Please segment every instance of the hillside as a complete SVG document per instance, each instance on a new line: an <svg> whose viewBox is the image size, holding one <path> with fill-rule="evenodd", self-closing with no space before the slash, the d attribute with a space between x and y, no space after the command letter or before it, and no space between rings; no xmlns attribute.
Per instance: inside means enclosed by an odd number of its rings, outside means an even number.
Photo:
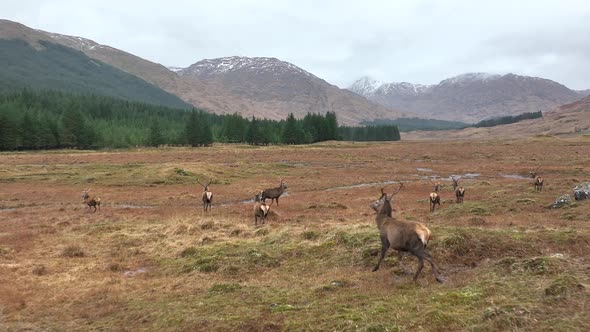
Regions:
<svg viewBox="0 0 590 332"><path fill-rule="evenodd" d="M564 105L546 113L543 118L522 121L517 123L486 128L468 128L461 130L453 130L441 132L427 131L419 131L402 134L402 139L412 140L435 139L441 140L448 139L458 139L521 138L541 135L570 136L580 134L590 134L590 96L573 103Z"/></svg>
<svg viewBox="0 0 590 332"><path fill-rule="evenodd" d="M25 87L36 89L50 89L81 94L110 96L132 101L139 101L152 104L180 108L189 108L190 106L175 96L163 90L136 77L104 63L88 57L79 51L60 45L44 41L38 41L37 50L25 41L0 39L0 62L4 64L0 69L0 91L5 92L19 90Z"/></svg>
<svg viewBox="0 0 590 332"><path fill-rule="evenodd" d="M90 94L100 94L165 106L186 108L190 106L174 95L137 77L135 73L122 70L108 61L104 61L99 57L90 56L71 48L71 46L45 32L32 29L18 23L0 19L0 56L2 63L8 65L0 67L0 86L3 90L7 89L12 90L27 86L35 88L46 88L59 89L72 92ZM90 41L86 43L89 50L99 53L99 45ZM77 39L83 41L82 37Z"/></svg>
<svg viewBox="0 0 590 332"><path fill-rule="evenodd" d="M566 103L572 102L584 96L584 94L570 89L554 81L535 77L521 76L513 74L501 75L495 75L484 73L468 73L444 80L435 85L421 85L404 82L400 83L382 83L366 77L362 78L353 84L349 89L363 95L369 99L386 107L417 114L421 117L474 123L486 119L529 112L541 111L546 112Z"/></svg>
<svg viewBox="0 0 590 332"><path fill-rule="evenodd" d="M101 61L153 84L195 106L218 114L239 113L245 116L253 115L273 119L285 119L288 113L293 113L300 118L308 112L336 112L340 123L346 125L355 125L365 120L398 118L402 113L376 104L357 94L337 87L309 73L302 74L303 70L291 64L274 59L279 66L287 70L276 76L276 81L269 80L274 74L270 72L264 73L244 70L227 73L212 73L207 79L195 74L181 73L188 69L172 67L172 70L161 65L120 50L80 37L71 36L31 29L21 24L5 20L0 20L0 39L17 39L24 40L35 48L39 47L41 41L51 41L81 51L89 57ZM198 61L193 67L198 64L223 62L229 59L241 59L237 57ZM270 58L240 58L245 61L256 62L260 59Z"/></svg>
<svg viewBox="0 0 590 332"><path fill-rule="evenodd" d="M241 112L248 115L263 116L273 119L282 119L287 114L292 112L297 117L302 117L309 112L318 112L323 113L327 111L336 112L339 121L344 124L358 124L365 119L390 119L399 117L401 113L383 107L370 102L360 95L347 90L341 89L290 63L274 58L256 57L233 57L202 60L184 69L177 70L177 74L181 77L204 83L226 93L225 98L217 105L227 112Z"/></svg>

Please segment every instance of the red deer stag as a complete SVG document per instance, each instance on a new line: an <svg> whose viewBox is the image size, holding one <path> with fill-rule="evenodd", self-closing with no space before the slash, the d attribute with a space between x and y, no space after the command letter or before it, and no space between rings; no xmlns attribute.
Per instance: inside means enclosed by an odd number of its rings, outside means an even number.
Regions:
<svg viewBox="0 0 590 332"><path fill-rule="evenodd" d="M433 192L430 193L429 198L430 212L434 212L436 204L438 204L440 208L440 196L438 193L440 189L441 185L440 181L430 181L433 186Z"/></svg>
<svg viewBox="0 0 590 332"><path fill-rule="evenodd" d="M456 198L456 202L460 204L461 203L463 203L464 196L465 190L462 186L455 190Z"/></svg>
<svg viewBox="0 0 590 332"><path fill-rule="evenodd" d="M441 186L441 182L437 180L438 181L432 181L431 179L431 183L433 186L433 191L438 193L440 190Z"/></svg>
<svg viewBox="0 0 590 332"><path fill-rule="evenodd" d="M209 184L210 186L212 180L210 179L206 185L202 184L197 177L197 183L199 183L203 188L202 200L203 202L203 208L205 212L208 210L210 211L213 197L213 193L209 190Z"/></svg>
<svg viewBox="0 0 590 332"><path fill-rule="evenodd" d="M459 186L458 183L461 178L460 176L456 177L455 176L451 176L451 178L453 185L453 190L456 191L458 186Z"/></svg>
<svg viewBox="0 0 590 332"><path fill-rule="evenodd" d="M529 171L529 172L531 176L534 180L534 186L535 190L540 191L542 191L543 187L544 180L543 177L539 176L537 172L540 166L538 167Z"/></svg>
<svg viewBox="0 0 590 332"><path fill-rule="evenodd" d="M92 189L90 188L89 188L85 190L84 189L82 197L87 206L88 209L94 208L93 213L97 211L97 206L100 211L101 199L95 195L91 196L87 193Z"/></svg>
<svg viewBox="0 0 590 332"><path fill-rule="evenodd" d="M262 191L258 192L255 196L254 214L255 220L255 226L257 226L259 217L261 219L261 223L265 225L266 219L266 218L270 209L270 206L265 203L262 199Z"/></svg>
<svg viewBox="0 0 590 332"><path fill-rule="evenodd" d="M379 210L376 217L376 222L380 235L382 245L380 257L376 265L372 271L377 271L389 248L396 250L400 253L407 252L417 257L419 261L418 268L413 278L415 282L423 269L424 260L430 263L434 277L440 283L444 282L444 278L440 274L439 270L432 257L426 250L426 246L430 236L430 232L424 225L414 222L397 220L392 217L391 195L389 198L382 188L381 190L381 197L379 200ZM401 255L402 254L398 254L398 259Z"/></svg>
<svg viewBox="0 0 590 332"><path fill-rule="evenodd" d="M283 179L279 177L280 183L279 187L277 188L264 189L261 195L261 199L264 203L267 199L271 199L271 205L274 200L276 200L277 204L278 207L279 203L279 198L285 191L288 188L286 183Z"/></svg>

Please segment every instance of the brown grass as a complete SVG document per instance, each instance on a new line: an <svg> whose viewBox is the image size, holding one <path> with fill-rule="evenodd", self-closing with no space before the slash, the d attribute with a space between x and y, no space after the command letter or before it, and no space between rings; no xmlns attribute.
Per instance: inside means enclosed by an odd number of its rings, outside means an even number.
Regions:
<svg viewBox="0 0 590 332"><path fill-rule="evenodd" d="M313 330L588 330L590 321L582 312L589 306L589 295L590 203L579 202L558 211L546 208L558 195L570 191L574 184L590 177L590 147L577 140L548 140L541 145L530 141L482 142L327 143L304 147L251 147L227 145L204 149L179 148L105 152L60 151L33 153L3 153L0 168L0 321L7 330L241 330L250 331ZM397 267L395 255L387 256L380 271L371 274L380 246L370 203L379 197L381 184L361 185L392 180L408 181L393 202L397 218L424 222L434 232L429 247L449 281L441 286L434 281L428 267L416 284ZM280 175L289 183L288 195L281 197L280 206L273 205L266 225L253 227L252 203L245 203L257 189L276 186ZM468 173L480 173L475 179L464 176L461 183L466 189L465 204L455 204L450 181L443 181L441 210L428 213L429 177ZM204 214L194 175L213 177L213 211ZM499 174L524 174L533 165L539 165L547 182L543 192L534 192L531 180L509 179ZM89 185L106 203L98 213L89 213L80 198L81 190ZM406 269L415 269L415 259L406 256L402 262ZM433 172L416 170L429 167Z"/></svg>

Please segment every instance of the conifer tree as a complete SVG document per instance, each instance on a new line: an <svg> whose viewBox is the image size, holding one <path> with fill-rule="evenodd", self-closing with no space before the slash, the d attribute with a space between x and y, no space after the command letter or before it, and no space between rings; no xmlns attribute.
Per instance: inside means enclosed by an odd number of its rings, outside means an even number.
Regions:
<svg viewBox="0 0 590 332"><path fill-rule="evenodd" d="M148 140L148 145L151 146L156 147L164 143L164 139L161 128L160 127L159 121L155 120L154 119L150 128Z"/></svg>

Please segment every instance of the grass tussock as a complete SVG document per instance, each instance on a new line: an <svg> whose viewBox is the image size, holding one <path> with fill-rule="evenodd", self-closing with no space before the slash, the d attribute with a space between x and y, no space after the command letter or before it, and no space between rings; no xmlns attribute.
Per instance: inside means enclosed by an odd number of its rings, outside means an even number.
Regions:
<svg viewBox="0 0 590 332"><path fill-rule="evenodd" d="M85 257L86 255L85 253L80 246L74 245L68 245L61 250L60 256L66 258L76 258Z"/></svg>
<svg viewBox="0 0 590 332"><path fill-rule="evenodd" d="M544 292L546 296L559 299L569 298L570 297L580 293L584 293L586 288L576 277L569 275L563 275L553 280L550 285L546 288Z"/></svg>

